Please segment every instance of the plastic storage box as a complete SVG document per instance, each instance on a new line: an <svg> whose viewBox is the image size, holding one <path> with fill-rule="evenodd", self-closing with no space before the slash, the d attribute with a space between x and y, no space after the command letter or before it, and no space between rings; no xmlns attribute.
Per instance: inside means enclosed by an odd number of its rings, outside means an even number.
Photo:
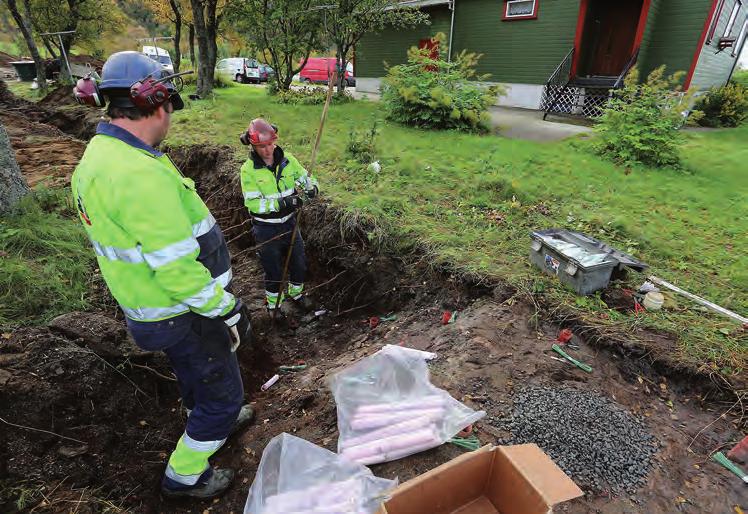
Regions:
<svg viewBox="0 0 748 514"><path fill-rule="evenodd" d="M588 295L605 288L612 278L621 278L626 272L627 267L641 272L648 266L629 255L581 233L562 229L550 229L531 233L532 240L530 254L530 261L548 274L557 276L561 282L575 291L578 295Z"/></svg>

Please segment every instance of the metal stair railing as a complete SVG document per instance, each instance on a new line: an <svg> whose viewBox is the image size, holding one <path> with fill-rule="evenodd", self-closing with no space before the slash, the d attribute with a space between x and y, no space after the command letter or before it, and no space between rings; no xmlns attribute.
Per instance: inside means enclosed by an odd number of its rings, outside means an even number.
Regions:
<svg viewBox="0 0 748 514"><path fill-rule="evenodd" d="M575 49L572 47L565 57L550 76L544 88L542 105L545 112L543 118L545 120L547 116L553 109L556 105L559 99L565 92L570 80L571 68Z"/></svg>

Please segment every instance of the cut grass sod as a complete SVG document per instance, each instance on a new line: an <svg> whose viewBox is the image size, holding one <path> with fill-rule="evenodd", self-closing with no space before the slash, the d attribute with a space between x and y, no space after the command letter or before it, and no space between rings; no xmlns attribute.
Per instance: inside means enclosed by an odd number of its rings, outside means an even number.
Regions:
<svg viewBox="0 0 748 514"><path fill-rule="evenodd" d="M637 326L665 330L676 335L679 344L670 359L731 377L743 374L748 358L746 334L735 322L703 310L683 298L673 296L664 310L636 316L611 309L597 296L579 298L529 265L530 230L557 227L579 230L630 253L651 265L651 273L743 315L748 311L748 181L744 175L748 157L748 125L734 130L689 133L683 153L684 169L620 168L591 154L588 141L576 140L545 144L487 136L410 129L384 121L380 103L359 101L331 107L321 146L317 170L325 196L352 218L364 218L375 227L369 237L398 252L417 248L428 253L436 264L445 264L458 272L507 282L522 291L541 293L559 313L572 314L604 333L631 338ZM203 143L233 145L243 158L248 150L237 139L253 117L263 116L280 126L280 144L307 164L323 106L276 105L260 87L232 87L216 90L215 99L188 103L187 109L175 115L168 143L174 146ZM379 132L376 153L382 172L373 173L346 153L351 130L368 131L376 120ZM635 289L645 277L634 274L627 286Z"/></svg>

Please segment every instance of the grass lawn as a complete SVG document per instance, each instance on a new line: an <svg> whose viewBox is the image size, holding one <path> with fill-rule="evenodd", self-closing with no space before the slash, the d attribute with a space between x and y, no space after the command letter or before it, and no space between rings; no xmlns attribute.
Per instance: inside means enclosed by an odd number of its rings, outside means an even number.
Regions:
<svg viewBox="0 0 748 514"><path fill-rule="evenodd" d="M525 290L543 290L555 304L565 306L599 327L625 330L644 325L677 333L680 345L675 360L712 366L727 375L742 373L748 359L748 342L736 323L703 311L685 299L674 297L672 308L636 317L609 309L598 297L577 298L528 265L529 231L536 228L565 227L580 230L631 253L651 265L651 272L692 292L745 315L748 310L748 188L745 172L748 158L748 125L732 130L689 133L683 153L685 170L621 169L592 155L582 139L548 144L506 139L495 135L482 136L411 129L384 122L380 104L360 101L350 104L332 106L320 151L318 171L323 191L332 202L352 216L366 217L380 227L370 236L404 252L414 245L431 253L435 263L449 264L462 272L501 279ZM263 116L280 126L281 144L304 162L308 161L322 106L292 106L273 103L260 88L233 87L218 90L214 99L189 104L186 110L175 115L169 144L219 143L232 145L244 154L237 137L253 117ZM382 170L377 175L353 160L346 150L351 130L367 131L376 121L378 129L377 154ZM640 285L642 277L632 277L631 286Z"/></svg>

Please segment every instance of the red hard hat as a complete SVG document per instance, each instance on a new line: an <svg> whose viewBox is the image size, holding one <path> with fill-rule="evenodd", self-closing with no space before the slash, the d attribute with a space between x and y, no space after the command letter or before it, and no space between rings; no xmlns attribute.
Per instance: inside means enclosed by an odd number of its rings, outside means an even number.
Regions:
<svg viewBox="0 0 748 514"><path fill-rule="evenodd" d="M248 129L240 138L241 142L244 144L250 144L254 146L264 146L274 143L278 138L276 126L272 125L262 118L256 118L250 122Z"/></svg>

